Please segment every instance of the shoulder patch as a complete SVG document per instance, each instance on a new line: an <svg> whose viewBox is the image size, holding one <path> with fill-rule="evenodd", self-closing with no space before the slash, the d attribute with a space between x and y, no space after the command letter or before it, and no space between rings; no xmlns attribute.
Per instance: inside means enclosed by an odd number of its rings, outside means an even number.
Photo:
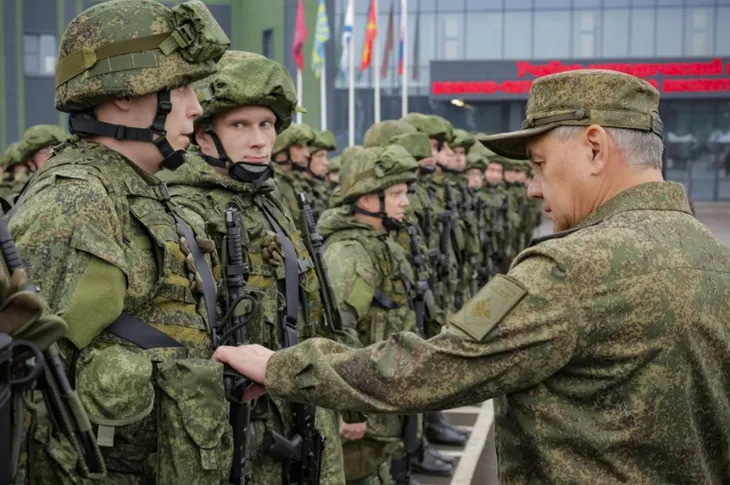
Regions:
<svg viewBox="0 0 730 485"><path fill-rule="evenodd" d="M528 293L526 288L512 278L501 275L497 275L485 286L460 310L450 318L450 323L470 336L477 341L481 341L522 299Z"/></svg>

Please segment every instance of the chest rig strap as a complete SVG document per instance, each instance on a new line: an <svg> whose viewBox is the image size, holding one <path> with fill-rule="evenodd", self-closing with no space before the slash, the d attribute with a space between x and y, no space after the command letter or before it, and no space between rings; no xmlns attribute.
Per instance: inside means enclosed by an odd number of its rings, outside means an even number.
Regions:
<svg viewBox="0 0 730 485"><path fill-rule="evenodd" d="M297 343L297 330L296 325L299 306L299 264L297 254L290 239L264 204L263 204L257 196L254 201L257 206L262 212L270 223L281 242L284 252L285 279L284 284L284 291L286 308L284 320L283 337L284 338L283 347L287 348Z"/></svg>

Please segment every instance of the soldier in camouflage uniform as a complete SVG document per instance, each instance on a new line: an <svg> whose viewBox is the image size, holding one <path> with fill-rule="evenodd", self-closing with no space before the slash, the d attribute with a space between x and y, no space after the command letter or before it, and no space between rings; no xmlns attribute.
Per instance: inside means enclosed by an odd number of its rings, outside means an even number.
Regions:
<svg viewBox="0 0 730 485"><path fill-rule="evenodd" d="M330 196L339 184L339 173L341 166L341 156L337 156L331 159L330 159L327 167L326 182L327 189Z"/></svg>
<svg viewBox="0 0 730 485"><path fill-rule="evenodd" d="M505 159L489 151L486 156L487 160L487 167L484 173L485 185L483 192L485 203L485 214L488 240L487 255L489 273L481 283L486 284L487 280L497 273L507 273L510 262L507 257L509 227L507 193L503 178Z"/></svg>
<svg viewBox="0 0 730 485"><path fill-rule="evenodd" d="M20 142L16 142L9 144L2 155L2 169L3 175L0 184L0 196L7 201L10 202L15 194L17 194L15 189L14 176L15 167L23 167L19 163L20 156L19 151Z"/></svg>
<svg viewBox="0 0 730 485"><path fill-rule="evenodd" d="M418 271L419 263L415 261L416 255L412 249L412 244L419 246L423 275L415 275L428 282L428 290L424 297L423 327L419 329L421 336L430 337L439 333L443 323L444 313L436 304L432 291L437 282L437 276L428 257L429 251L428 242L422 231L421 225L426 218L425 214L430 210L430 196L426 188L417 179L410 187L408 195L409 202L403 226L396 231L395 239L405 250L414 271ZM425 159L431 159L431 146L428 137L403 120L388 120L372 125L365 134L364 147L400 145L421 165ZM424 435L421 445L421 450L412 462L414 472L426 475L449 476L453 471L453 460L441 454L429 445L428 439Z"/></svg>
<svg viewBox="0 0 730 485"><path fill-rule="evenodd" d="M468 199L471 203L477 230L477 234L479 242L479 253L476 258L477 264L475 269L476 275L474 283L475 289L472 294L475 294L477 289L485 284L488 279L489 271L490 243L488 235L488 231L486 211L487 211L486 202L484 194L484 173L487 167L487 154L483 151L475 150L471 150L466 158L466 168L465 175L467 182L467 193Z"/></svg>
<svg viewBox="0 0 730 485"><path fill-rule="evenodd" d="M455 129L451 145L454 152L455 170L446 169L442 168L447 178L452 180L457 189L459 196L459 219L463 221L465 242L461 259L464 263L463 273L462 289L457 302L462 304L477 292L478 286L478 270L482 264L480 236L483 227L477 213L479 199L478 194L469 190L469 184L466 172L467 168L467 155L478 142L473 134L461 129Z"/></svg>
<svg viewBox="0 0 730 485"><path fill-rule="evenodd" d="M427 184L428 196L428 206L433 210L428 212L422 208L416 207L414 211L425 216L434 215L432 226L424 228L424 234L428 242L429 253L433 262L432 267L438 275L437 282L433 289L437 305L444 313L446 319L455 309L455 297L458 288L462 288L466 281L460 277L463 273L460 259L465 251L464 225L459 219L456 188L445 176L440 166L455 166L454 156L447 142L452 139L453 127L444 118L416 113L410 113L401 121L407 121L418 131L427 135L431 144L431 158L422 160L418 171L426 173L425 177L419 177L419 184L422 180ZM447 421L441 412L433 412L425 414L425 434L430 442L460 446L466 443L468 435ZM433 175L428 175L431 170Z"/></svg>
<svg viewBox="0 0 730 485"><path fill-rule="evenodd" d="M407 332L365 349L349 349L331 341L314 340L277 355L256 347L220 348L214 356L266 386L269 393L329 406L367 411L408 412L473 403L494 397L500 484L646 484L719 485L727 483L730 461L725 444L730 442L730 386L727 369L730 353L727 317L730 313L730 249L692 215L686 193L680 184L662 181L662 123L658 113L659 92L643 79L614 71L576 70L538 78L532 85L523 130L481 138L486 147L508 158L531 158L536 171L529 195L542 199L555 233L535 240L517 259L506 276L497 276L457 314L437 337L425 341Z"/></svg>
<svg viewBox="0 0 730 485"><path fill-rule="evenodd" d="M310 142L309 149L310 155L306 171L302 173L302 180L308 185L309 189L307 192L308 197L313 207L315 218L316 218L329 207L328 201L330 194L329 186L327 182L328 167L330 162L328 158L328 152L335 150L336 146L334 135L328 131L314 130L314 139Z"/></svg>
<svg viewBox="0 0 730 485"><path fill-rule="evenodd" d="M54 125L36 125L27 129L22 138L20 154L20 163L26 165L31 172L35 172L42 168L51 155L51 148L64 142L68 139L69 135L65 130L58 126Z"/></svg>
<svg viewBox="0 0 730 485"><path fill-rule="evenodd" d="M526 202L526 192L524 184L520 183L520 173L519 169L520 161L511 159L503 158L502 163L504 171L504 183L506 194L506 202L508 223L508 227L506 247L506 258L509 265L523 247L523 234L522 229L523 225L522 208Z"/></svg>
<svg viewBox="0 0 730 485"><path fill-rule="evenodd" d="M237 208L241 215L243 254L251 269L247 286L261 296L262 318L247 324L248 341L276 350L285 346L285 324L288 313L295 315L297 339L306 339L316 335L336 337L324 318L316 275L301 236L277 194L270 157L276 135L290 125L296 104L296 95L291 77L284 66L263 56L244 52L228 51L220 62L221 71L200 86L205 112L196 121L196 139L201 151L190 154L190 160L184 167L166 176L172 198L190 217L209 229L219 251L223 253L225 232L224 213L229 206ZM252 425L248 466L251 485L283 483L283 464L262 449L264 432L272 430L284 436L291 436L293 424L291 404L283 400L263 398L255 403L251 413ZM337 413L318 408L315 425L327 438L322 464L321 484L335 485L344 481L341 449L339 445ZM300 282L295 288L303 288L292 298L286 292L288 277L298 278ZM292 275L285 274L291 260L299 273Z"/></svg>
<svg viewBox="0 0 730 485"><path fill-rule="evenodd" d="M68 113L73 138L53 150L55 154L31 180L9 223L34 284L40 287L51 309L68 322L68 333L61 343L65 360L96 433L109 471L104 484L228 484L232 452L231 434L223 385L223 366L208 359L212 352L211 329L216 319L215 278L219 273L214 245L201 228L184 221L155 173L164 168L175 169L182 164L195 119L202 111L190 82L215 73L215 63L229 45L228 38L202 2L188 2L171 9L150 0L109 1L93 6L72 20L61 38L56 74L56 109ZM63 437L51 432L52 423L43 411L36 411L31 441L31 484L88 483L74 472L76 452Z"/></svg>
<svg viewBox="0 0 730 485"><path fill-rule="evenodd" d="M298 224L300 211L297 194L304 191L312 200L312 195L309 191L309 184L302 180L302 174L308 165L310 155L308 145L314 140L314 132L307 124L293 124L277 136L273 149L273 158L277 184L287 213L291 215L292 219Z"/></svg>
<svg viewBox="0 0 730 485"><path fill-rule="evenodd" d="M355 331L362 347L386 340L393 334L403 331L414 331L416 322L412 304L412 284L414 276L405 251L394 239L394 233L404 221L407 204L407 184L415 180L417 164L404 148L397 146L366 148L347 158L341 173L341 189L335 205L323 214L318 224L318 231L325 239L324 258L343 320L343 325ZM393 483L389 475L389 459L400 450L402 437L402 420L398 415L368 414L366 418L366 432L361 439L348 440L343 443L346 481L351 484L373 485ZM394 474L400 463L394 459Z"/></svg>

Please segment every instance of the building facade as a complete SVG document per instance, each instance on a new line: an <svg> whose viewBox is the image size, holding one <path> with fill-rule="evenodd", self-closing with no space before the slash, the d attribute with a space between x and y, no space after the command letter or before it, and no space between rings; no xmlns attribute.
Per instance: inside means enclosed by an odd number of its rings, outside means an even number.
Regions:
<svg viewBox="0 0 730 485"><path fill-rule="evenodd" d="M541 75L579 67L608 67L641 76L655 84L662 93L661 115L664 121L666 147L665 168L667 178L683 182L694 200L730 199L730 0L409 0L407 62L409 110L444 115L458 127L473 131L494 132L519 128L531 82ZM53 109L53 74L60 35L72 17L100 0L0 0L0 149L16 139L29 126L38 123L65 123L64 116ZM298 0L204 0L231 39L233 48L261 53L286 65L294 77L296 71L291 52ZM382 71L371 68L355 75L355 119L357 144L374 120L374 76L381 77L381 119L400 118L402 77L398 75L398 35L401 0L378 0L378 43L372 57L382 64L391 9L393 13L394 46ZM340 70L340 47L347 0L326 0L332 38L326 45L326 87L328 128L334 131L341 148L348 140L348 80ZM320 88L310 66L318 0L304 0L308 34L305 44L302 105L307 109L302 121L320 127ZM357 72L360 64L370 0L354 0L355 18L353 37ZM169 6L180 2L164 0Z"/></svg>
<svg viewBox="0 0 730 485"><path fill-rule="evenodd" d="M665 174L668 179L683 182L694 200L730 199L730 0L409 0L407 65L409 110L444 115L458 127L474 131L490 132L518 129L524 116L525 104L532 80L542 75L578 68L611 68L643 77L660 89L662 100L660 109L666 135ZM398 74L397 52L392 54L381 81L382 119L401 116L401 78ZM356 142L361 141L365 129L373 122L373 72L367 71L356 79ZM337 139L346 141L347 113L347 80L340 75L336 84L336 126L341 128ZM369 1L356 1L354 43L358 60L362 48ZM379 24L381 58L392 0L379 0ZM336 0L336 32L340 32L347 0ZM394 0L396 37L401 1Z"/></svg>

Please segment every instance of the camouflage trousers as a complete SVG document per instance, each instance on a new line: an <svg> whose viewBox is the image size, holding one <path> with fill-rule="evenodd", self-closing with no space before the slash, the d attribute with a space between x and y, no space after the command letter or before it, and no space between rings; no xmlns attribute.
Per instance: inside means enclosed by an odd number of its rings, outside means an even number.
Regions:
<svg viewBox="0 0 730 485"><path fill-rule="evenodd" d="M394 483L390 473L390 459L380 465L375 473L369 475L363 478L355 480L349 480L345 483L349 485L391 485Z"/></svg>

